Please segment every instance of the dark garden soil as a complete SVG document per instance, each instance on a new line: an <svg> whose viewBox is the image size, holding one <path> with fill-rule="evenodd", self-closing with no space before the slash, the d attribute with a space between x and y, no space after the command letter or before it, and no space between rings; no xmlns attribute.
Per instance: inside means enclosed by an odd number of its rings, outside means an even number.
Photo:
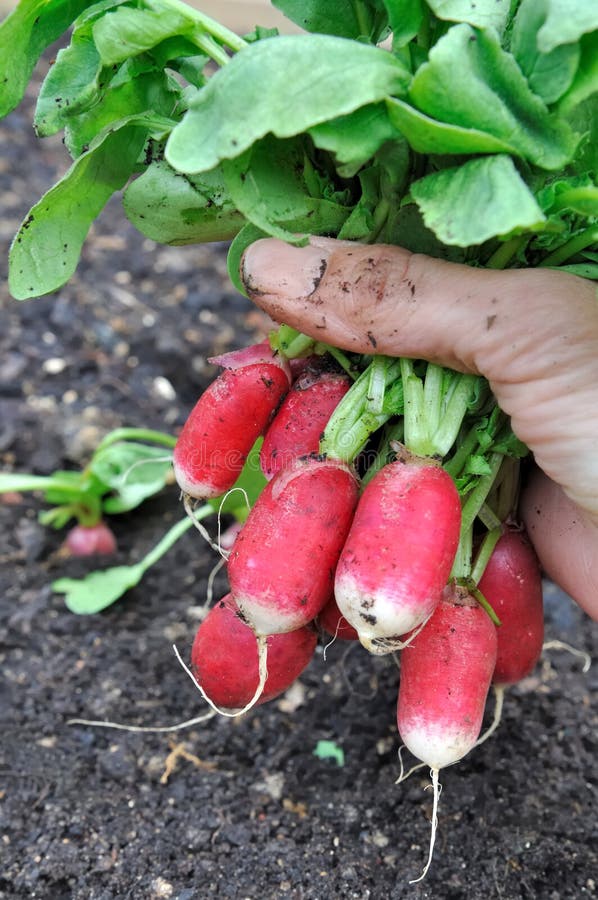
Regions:
<svg viewBox="0 0 598 900"><path fill-rule="evenodd" d="M215 557L196 532L188 533L126 597L100 615L76 618L49 586L59 574L80 575L98 563L60 560L56 555L62 536L37 524L42 499L28 496L0 505L0 632L2 745L0 763L0 898L63 900L248 898L308 900L387 898L578 900L598 894L598 665L583 675L578 659L551 651L531 677L508 693L500 732L458 765L443 772L437 850L426 882L411 886L427 855L432 800L425 771L399 786L395 705L398 672L393 661L338 642L316 658L290 694L237 720L216 718L177 734L139 734L66 724L74 716L144 725L173 723L200 714L204 704L173 656L173 642L188 656ZM164 248L142 238L126 223L118 201L111 202L92 231L75 278L56 295L20 304L8 297L5 281L8 243L19 221L67 163L59 138L38 144L30 126L29 102L0 125L0 292L0 461L3 469L43 473L80 466L104 432L122 424L176 430L212 374L206 356L260 336L265 320L227 284L225 247ZM182 513L175 488L114 522L121 547L113 564L138 560ZM598 629L565 596L546 585L547 634L598 655ZM344 751L344 761L313 755L319 740L332 741ZM220 573L216 591L226 590Z"/></svg>

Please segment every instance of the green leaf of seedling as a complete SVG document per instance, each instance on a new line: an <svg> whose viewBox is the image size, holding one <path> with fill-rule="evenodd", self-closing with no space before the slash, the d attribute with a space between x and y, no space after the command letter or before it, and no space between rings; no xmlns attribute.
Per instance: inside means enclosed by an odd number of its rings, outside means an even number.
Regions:
<svg viewBox="0 0 598 900"><path fill-rule="evenodd" d="M113 492L113 496L107 497L103 502L103 510L109 514L121 513L133 509L146 499L162 490L168 482L172 467L171 455L166 453L165 449L132 442L112 443L103 450L94 454L87 470L104 485L105 489Z"/></svg>
<svg viewBox="0 0 598 900"><path fill-rule="evenodd" d="M183 119L173 130L166 147L166 158L177 171L192 173L214 169L220 160L236 157L269 132L280 138L292 137L318 124L347 114L367 104L379 102L387 96L405 93L411 75L391 54L378 48L327 35L317 34L284 36L257 42L238 52L229 63L218 71L192 101Z"/></svg>
<svg viewBox="0 0 598 900"><path fill-rule="evenodd" d="M304 138L282 141L268 135L234 160L223 160L223 170L228 191L236 207L248 220L268 234L291 242L304 241L298 232L317 234L338 233L350 210L337 202L318 196L313 196L308 178L313 174L310 162L306 155ZM324 193L326 184L320 183L316 188Z"/></svg>
<svg viewBox="0 0 598 900"><path fill-rule="evenodd" d="M17 106L22 98L29 79L43 51L62 35L78 15L89 4L84 0L22 0L0 25L0 117L4 116Z"/></svg>
<svg viewBox="0 0 598 900"><path fill-rule="evenodd" d="M578 140L565 120L549 113L543 101L533 93L514 58L501 48L496 32L477 30L464 23L452 27L430 51L429 61L420 66L409 89L409 101L431 118L464 128L484 132L504 142L513 154L519 155L547 170L563 168L573 157Z"/></svg>
<svg viewBox="0 0 598 900"><path fill-rule="evenodd" d="M52 588L56 593L64 593L66 606L71 612L81 615L85 615L98 613L118 600L125 592L139 583L145 571L144 566L140 563L135 565L113 567L106 570L93 572L81 579L63 578L53 581Z"/></svg>
<svg viewBox="0 0 598 900"><path fill-rule="evenodd" d="M471 160L456 168L445 169L427 176L411 185L411 194L421 210L425 224L445 243L463 247L480 244L491 237L508 234L516 229L540 229L545 218L538 204L509 157L504 154Z"/></svg>
<svg viewBox="0 0 598 900"><path fill-rule="evenodd" d="M245 222L245 218L237 209L225 185L221 168L195 176L186 176L176 172L163 160L156 160L149 165L143 175L131 182L124 193L123 204L127 217L141 233L158 242L177 245L209 241L229 241L236 235Z"/></svg>
<svg viewBox="0 0 598 900"><path fill-rule="evenodd" d="M11 247L9 261L9 288L15 298L21 300L51 292L66 282L75 270L83 243L91 224L114 192L120 189L132 172L144 144L149 129L158 124L156 117L140 115L116 124L98 137L86 152L77 159L64 176L32 209L20 228Z"/></svg>
<svg viewBox="0 0 598 900"><path fill-rule="evenodd" d="M564 271L585 278L592 280L598 280L598 264L594 263L580 263L576 264L572 264L559 266L559 271Z"/></svg>
<svg viewBox="0 0 598 900"><path fill-rule="evenodd" d="M337 745L334 741L326 740L319 740L312 754L321 760L332 759L341 767L344 766L345 757L343 749Z"/></svg>

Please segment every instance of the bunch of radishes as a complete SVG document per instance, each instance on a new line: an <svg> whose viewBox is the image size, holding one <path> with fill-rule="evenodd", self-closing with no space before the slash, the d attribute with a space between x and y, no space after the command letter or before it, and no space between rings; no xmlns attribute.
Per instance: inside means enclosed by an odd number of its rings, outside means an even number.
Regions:
<svg viewBox="0 0 598 900"><path fill-rule="evenodd" d="M529 673L540 655L543 637L541 574L533 551L522 532L497 518L513 508L516 481L503 421L482 381L411 361L372 357L350 358L330 348L299 343L304 356L289 358L294 340L283 341L280 332L273 340L214 359L224 370L201 396L181 432L174 454L175 477L188 498L214 498L232 488L257 440L263 437L259 458L265 484L228 554L229 595L216 604L199 627L192 649L192 671L204 696L224 714L237 714L284 691L309 663L320 631L361 643L374 654L402 651L397 717L400 736L411 752L431 768L436 789L438 770L461 759L478 742L489 685L513 683ZM418 387L426 401L417 407Z"/></svg>

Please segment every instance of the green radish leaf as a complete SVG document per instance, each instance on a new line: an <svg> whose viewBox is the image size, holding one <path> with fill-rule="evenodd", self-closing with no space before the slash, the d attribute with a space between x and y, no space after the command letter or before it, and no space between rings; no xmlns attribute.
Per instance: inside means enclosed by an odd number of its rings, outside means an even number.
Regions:
<svg viewBox="0 0 598 900"><path fill-rule="evenodd" d="M481 28L494 28L498 33L502 33L507 23L511 5L511 0L426 0L428 6L439 19L454 22L460 22Z"/></svg>
<svg viewBox="0 0 598 900"><path fill-rule="evenodd" d="M465 247L480 244L492 237L508 234L514 230L539 229L546 219L538 204L508 156L500 155L471 160L456 168L445 169L427 176L411 184L411 194L421 210L425 224L446 244Z"/></svg>
<svg viewBox="0 0 598 900"><path fill-rule="evenodd" d="M328 0L324 3L320 0L272 0L272 5L279 10L289 19L306 31L339 36L345 38L371 37L371 33L365 34L361 24L354 0ZM358 3L363 7L368 3ZM369 4L372 7L378 4Z"/></svg>
<svg viewBox="0 0 598 900"><path fill-rule="evenodd" d="M34 68L45 49L57 40L88 4L85 0L22 0L0 25L0 117L7 115L21 100Z"/></svg>
<svg viewBox="0 0 598 900"><path fill-rule="evenodd" d="M75 270L83 243L91 224L114 192L121 188L130 175L142 150L149 128L159 123L152 116L137 116L116 125L98 137L89 150L78 158L65 175L32 209L21 226L12 244L9 260L9 289L15 298L21 300L51 292L65 283Z"/></svg>
<svg viewBox="0 0 598 900"><path fill-rule="evenodd" d="M570 264L557 267L559 271L563 271L583 277L592 280L598 280L598 264L594 263L579 263L575 264Z"/></svg>
<svg viewBox="0 0 598 900"><path fill-rule="evenodd" d="M141 233L158 242L176 245L210 241L226 241L232 239L243 226L245 219L237 209L226 188L220 168L197 176L185 176L176 172L163 160L156 160L151 163L140 177L131 182L124 193L123 202L126 215Z"/></svg>
<svg viewBox="0 0 598 900"><path fill-rule="evenodd" d="M243 254L248 247L257 240L268 236L266 232L251 223L246 223L241 229L230 245L227 256L227 268L229 277L233 285L243 296L247 296L245 286L241 280L240 267Z"/></svg>
<svg viewBox="0 0 598 900"><path fill-rule="evenodd" d="M526 76L533 91L549 105L560 98L570 86L577 70L580 58L580 49L578 43L568 43L555 47L547 53L541 52L538 45L538 32L546 21L550 0L523 0L515 18L511 44L511 51L515 57L522 71Z"/></svg>
<svg viewBox="0 0 598 900"><path fill-rule="evenodd" d="M416 152L430 154L470 154L500 152L507 152L511 149L508 142L483 131L445 123L431 118L402 100L391 98L386 101L390 120L403 135Z"/></svg>
<svg viewBox="0 0 598 900"><path fill-rule="evenodd" d="M468 25L461 24L452 27L430 51L429 61L420 66L410 86L409 98L413 105L432 118L454 125L487 133L504 142L511 152L527 159L544 169L560 169L572 159L578 140L566 122L548 111L543 101L532 92L525 77L512 56L502 49L495 32L475 30Z"/></svg>
<svg viewBox="0 0 598 900"><path fill-rule="evenodd" d="M197 93L183 119L173 130L166 147L166 159L176 170L189 173L212 170L222 160L236 157L269 132L280 138L291 137L325 121L345 115L367 104L379 102L389 95L405 93L410 77L408 71L389 53L378 48L327 35L294 35L268 39L251 45L237 53L225 67L218 70L205 87Z"/></svg>
<svg viewBox="0 0 598 900"><path fill-rule="evenodd" d="M404 46L417 35L427 13L424 9L424 0L383 0L388 14L390 27L393 33L393 48L399 48Z"/></svg>
<svg viewBox="0 0 598 900"><path fill-rule="evenodd" d="M146 8L139 9L126 6L122 6L99 19L93 26L93 38L104 66L112 66L147 51L168 38L186 36L190 38L197 27L191 8L188 14L184 12L184 5L177 6L164 0L147 0Z"/></svg>
<svg viewBox="0 0 598 900"><path fill-rule="evenodd" d="M147 498L157 493L165 487L168 482L172 467L171 455L167 454L165 448L155 447L133 442L112 443L103 450L95 453L88 467L88 471L104 485L106 489L114 492L115 496L110 496L103 501L103 509L108 514L122 513L136 507Z"/></svg>
<svg viewBox="0 0 598 900"><path fill-rule="evenodd" d="M103 91L100 99L89 109L67 119L65 133L65 142L71 155L76 158L88 148L97 136L114 123L128 119L136 115L143 115L146 110L152 110L152 114L167 119L174 115L180 98L180 90L164 72L150 72L129 79L125 77L120 83L115 80ZM159 127L169 133L174 121L166 123L160 122Z"/></svg>
<svg viewBox="0 0 598 900"><path fill-rule="evenodd" d="M136 586L143 576L145 569L142 563L129 566L117 566L105 570L95 571L80 579L62 578L52 582L52 591L65 594L65 603L68 609L75 614L84 615L96 614L111 605L117 600L128 590Z"/></svg>
<svg viewBox="0 0 598 900"><path fill-rule="evenodd" d="M559 102L559 110L567 113L587 98L598 93L598 32L583 36L579 44L581 56L578 68L572 83L568 90Z"/></svg>
<svg viewBox="0 0 598 900"><path fill-rule="evenodd" d="M578 41L582 35L598 30L598 3L586 0L548 0L546 19L538 34L538 48L543 53L550 53L555 47Z"/></svg>
<svg viewBox="0 0 598 900"><path fill-rule="evenodd" d="M311 195L308 181L310 164L306 157L303 140L280 141L268 136L252 146L248 151L232 160L224 160L222 166L228 191L237 209L252 223L272 236L295 243L304 240L297 232L318 234L338 232L349 213L349 209L335 201Z"/></svg>
<svg viewBox="0 0 598 900"><path fill-rule="evenodd" d="M63 128L66 120L88 106L97 99L99 89L98 85L102 68L100 58L90 34L80 29L74 33L70 46L58 52L55 63L50 69L43 83L38 97L34 120L34 125L39 136L51 135Z"/></svg>
<svg viewBox="0 0 598 900"><path fill-rule="evenodd" d="M364 106L348 115L319 124L308 130L316 146L335 155L339 174L343 177L348 178L353 176L380 148L385 142L398 137L397 130L392 121L384 104L373 104Z"/></svg>
<svg viewBox="0 0 598 900"><path fill-rule="evenodd" d="M9 492L45 491L52 487L61 488L69 492L69 498L72 499L73 493L79 489L77 485L69 483L67 479L60 478L60 473L48 476L37 476L32 474L10 473L0 473L0 493Z"/></svg>

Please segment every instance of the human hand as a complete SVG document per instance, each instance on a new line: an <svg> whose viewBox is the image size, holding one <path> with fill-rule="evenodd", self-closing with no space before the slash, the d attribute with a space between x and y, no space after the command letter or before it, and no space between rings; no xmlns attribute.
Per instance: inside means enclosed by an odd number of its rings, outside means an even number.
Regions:
<svg viewBox="0 0 598 900"><path fill-rule="evenodd" d="M514 433L533 451L537 467L523 488L520 513L546 573L598 620L598 299L595 284L572 275L546 269L494 271L449 263L386 245L364 245L315 237L302 249L269 238L255 242L242 259L242 277L249 297L275 319L318 339L350 351L425 359L459 371L486 376L500 406L510 417Z"/></svg>

